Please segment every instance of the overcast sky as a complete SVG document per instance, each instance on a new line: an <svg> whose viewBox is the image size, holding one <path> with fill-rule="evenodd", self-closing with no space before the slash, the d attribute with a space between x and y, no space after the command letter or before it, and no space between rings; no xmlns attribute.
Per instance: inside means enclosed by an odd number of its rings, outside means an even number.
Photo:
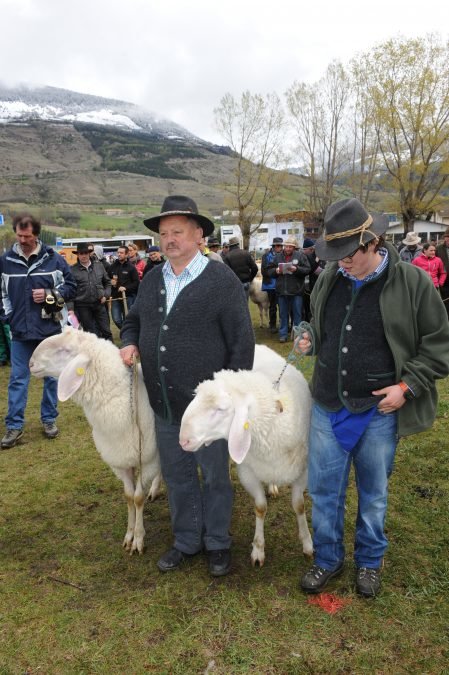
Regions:
<svg viewBox="0 0 449 675"><path fill-rule="evenodd" d="M159 115L173 120L204 139L219 142L213 123L213 110L227 91L238 97L246 88L255 93L277 92L280 96L296 80L310 83L319 79L331 61L337 59L345 63L353 56L384 40L396 36L417 37L434 31L447 40L449 32L449 2L445 0L367 0L276 0L48 0L0 0L1 35L0 80L9 85L20 83L61 87L81 92L125 100L142 105Z"/></svg>

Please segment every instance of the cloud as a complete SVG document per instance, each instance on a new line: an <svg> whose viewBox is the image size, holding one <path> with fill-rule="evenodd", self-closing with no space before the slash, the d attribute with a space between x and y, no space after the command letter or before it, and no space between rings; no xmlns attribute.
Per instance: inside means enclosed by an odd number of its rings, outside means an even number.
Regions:
<svg viewBox="0 0 449 675"><path fill-rule="evenodd" d="M276 4L250 0L229 0L225 3L214 3L204 0L169 0L162 2L142 0L79 0L75 3L58 0L2 0L2 49L0 55L0 70L3 80L10 84L21 82L62 87L88 93L131 101L143 105L160 116L170 118L207 140L219 140L213 128L213 110L227 91L237 96L245 89L263 93L275 91L281 96L294 80L314 81L323 75L327 65L334 59L345 61L357 53L398 34L416 36L449 25L449 8L436 0L429 0L424 7L415 0L381 0L362 9L359 0L336 3L332 0L316 0L306 6L296 0L281 0Z"/></svg>

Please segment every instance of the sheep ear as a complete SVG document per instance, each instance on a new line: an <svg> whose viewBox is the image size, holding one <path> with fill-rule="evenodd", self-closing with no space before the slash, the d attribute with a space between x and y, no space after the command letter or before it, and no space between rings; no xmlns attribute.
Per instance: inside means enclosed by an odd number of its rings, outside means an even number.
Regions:
<svg viewBox="0 0 449 675"><path fill-rule="evenodd" d="M251 445L251 433L250 422L248 418L249 408L249 399L238 398L240 399L234 399L235 410L229 433L228 442L228 449L231 457L238 465L244 460Z"/></svg>
<svg viewBox="0 0 449 675"><path fill-rule="evenodd" d="M85 354L78 354L65 366L60 375L58 381L58 399L61 401L66 401L78 390L83 380L86 368L90 362L90 358Z"/></svg>

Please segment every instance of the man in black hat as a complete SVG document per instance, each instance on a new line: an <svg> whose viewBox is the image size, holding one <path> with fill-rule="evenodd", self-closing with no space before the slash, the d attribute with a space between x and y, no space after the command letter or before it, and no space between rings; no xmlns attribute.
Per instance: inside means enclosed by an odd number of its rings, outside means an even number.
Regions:
<svg viewBox="0 0 449 675"><path fill-rule="evenodd" d="M181 419L197 385L221 369L252 369L254 353L254 336L245 295L238 279L225 265L213 263L200 253L199 246L202 237L212 234L214 225L207 217L200 215L194 201L184 196L170 196L165 199L160 214L143 222L148 228L159 233L161 249L168 260L142 279L137 299L124 322L121 334L123 347L121 353L125 364L131 365L133 356L140 353L143 373L150 402L155 413L156 432L163 476L167 485L174 541L173 546L157 562L160 572L172 571L204 548L209 557L209 571L212 576L221 576L229 573L231 562L229 531L232 507L232 487L229 475L227 441L219 440L193 454L185 451L178 445ZM197 469L201 468L201 483Z"/></svg>
<svg viewBox="0 0 449 675"><path fill-rule="evenodd" d="M380 590L383 559L387 544L384 528L387 505L388 479L392 470L398 437L419 432L431 426L435 417L437 397L435 380L449 374L449 326L443 304L430 279L423 271L400 260L396 248L382 240L388 224L387 217L368 213L357 199L344 199L329 206L325 214L323 235L315 244L316 256L330 262L319 276L311 296L313 323L309 331L297 340L296 349L301 352L317 354L311 389L314 400L311 423L309 453L309 492L312 499L312 518L315 561L311 569L302 577L301 588L308 593L319 593L328 581L342 572L344 563L344 529L345 497L351 462L355 469L358 503L354 553L357 592L366 597L374 597Z"/></svg>
<svg viewBox="0 0 449 675"><path fill-rule="evenodd" d="M269 300L269 325L271 333L277 333L277 310L278 306L276 288L276 280L274 276L270 276L269 271L276 269L276 255L282 253L283 247L283 241L282 237L274 237L272 243L271 247L262 257L261 264L262 284L261 289L267 293Z"/></svg>
<svg viewBox="0 0 449 675"><path fill-rule="evenodd" d="M109 319L106 307L106 303L111 294L111 281L102 263L95 259L91 259L90 250L91 246L84 242L79 242L76 251L78 259L76 263L71 266L71 271L76 281L77 287L75 298L67 304L69 315L75 313L85 331L95 333L99 337L112 341L112 335L109 324Z"/></svg>

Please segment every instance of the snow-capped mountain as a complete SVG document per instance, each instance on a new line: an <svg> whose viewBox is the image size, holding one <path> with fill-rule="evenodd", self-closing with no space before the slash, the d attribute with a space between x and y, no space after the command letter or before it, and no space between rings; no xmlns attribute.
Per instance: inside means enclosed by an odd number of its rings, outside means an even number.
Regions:
<svg viewBox="0 0 449 675"><path fill-rule="evenodd" d="M0 84L0 124L5 124L38 120L94 124L114 127L124 130L160 135L170 139L180 139L205 143L184 128L167 119L159 118L153 113L132 103L85 94L48 86L36 88L32 88L22 85L18 87L10 88Z"/></svg>

